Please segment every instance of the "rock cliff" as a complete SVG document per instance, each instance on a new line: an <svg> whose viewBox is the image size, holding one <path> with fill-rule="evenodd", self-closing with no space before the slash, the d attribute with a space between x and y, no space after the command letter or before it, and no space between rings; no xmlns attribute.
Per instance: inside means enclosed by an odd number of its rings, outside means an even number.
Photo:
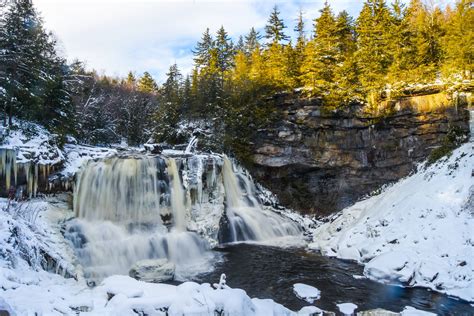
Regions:
<svg viewBox="0 0 474 316"><path fill-rule="evenodd" d="M281 119L268 128L259 130L253 142L253 165L251 169L255 178L276 194L284 205L306 213L325 215L340 210L384 185L406 176L413 170L416 164L427 157L433 149L441 146L446 140L448 133L454 132L462 137L469 133L469 113L467 109L471 94L454 94L431 90L429 94L403 97L395 101L386 101L378 106L379 112L375 114L369 114L363 104L354 103L339 110L328 110L318 98L306 98L298 93L276 95L272 100L281 112Z"/></svg>

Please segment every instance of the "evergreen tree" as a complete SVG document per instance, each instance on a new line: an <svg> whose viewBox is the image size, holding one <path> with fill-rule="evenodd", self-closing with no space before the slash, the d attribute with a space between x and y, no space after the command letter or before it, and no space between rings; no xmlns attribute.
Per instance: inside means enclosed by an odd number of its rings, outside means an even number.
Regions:
<svg viewBox="0 0 474 316"><path fill-rule="evenodd" d="M153 93L157 92L158 87L155 81L152 77L148 72L144 72L143 76L140 78L137 84L137 89L142 92Z"/></svg>
<svg viewBox="0 0 474 316"><path fill-rule="evenodd" d="M279 17L280 13L277 6L275 5L265 27L265 31L266 33L265 37L270 41L270 44L278 44L284 41L286 41L290 38L283 32L286 27L283 20Z"/></svg>
<svg viewBox="0 0 474 316"><path fill-rule="evenodd" d="M250 56L259 45L259 40L260 42L261 37L254 27L252 27L250 31L245 37L245 52L247 56Z"/></svg>
<svg viewBox="0 0 474 316"><path fill-rule="evenodd" d="M237 43L234 48L235 52L239 52L238 51L244 52L245 50L245 45L244 40L242 35L240 35L238 40Z"/></svg>
<svg viewBox="0 0 474 316"><path fill-rule="evenodd" d="M65 81L69 71L64 60L58 56L55 50L55 39L43 29L42 20L37 14L30 0L19 0L11 2L9 7L2 14L0 21L0 85L5 89L0 98L4 111L4 119L8 118L11 125L13 116L29 119L47 125L47 127L56 132L65 132L72 123L73 115L68 115L71 111L71 106ZM51 115L46 118L45 113Z"/></svg>
<svg viewBox="0 0 474 316"><path fill-rule="evenodd" d="M231 68L233 64L234 50L232 42L230 38L225 30L223 26L218 30L214 46L216 51L217 57L217 65L221 74L222 74Z"/></svg>
<svg viewBox="0 0 474 316"><path fill-rule="evenodd" d="M126 86L132 89L135 88L136 84L136 79L134 74L130 71L129 72L125 81Z"/></svg>
<svg viewBox="0 0 474 316"><path fill-rule="evenodd" d="M180 119L180 114L182 114L182 108L181 108L183 100L182 95L182 76L176 64L173 64L169 69L167 74L167 79L163 85L162 92L162 102L155 115L155 132L154 139L162 141L172 136Z"/></svg>
<svg viewBox="0 0 474 316"><path fill-rule="evenodd" d="M294 77L294 85L298 87L301 83L301 69L303 65L305 56L305 49L307 42L305 32L305 25L303 17L303 12L300 10L297 20L297 23L294 30L297 34L297 41L294 50L287 57L293 59L288 61L292 62L291 63L291 67L292 77ZM288 49L287 53L290 53Z"/></svg>
<svg viewBox="0 0 474 316"><path fill-rule="evenodd" d="M196 65L196 67L200 68L209 66L211 55L211 51L214 47L214 41L211 35L210 34L209 29L208 27L204 33L203 33L201 41L198 42L196 47L193 51L195 58L194 56L194 61Z"/></svg>
<svg viewBox="0 0 474 316"><path fill-rule="evenodd" d="M305 59L301 70L302 76L302 83L306 86L310 86L319 90L326 90L331 88L331 84L334 80L335 70L337 65L338 49L338 41L336 23L335 17L327 1L321 11L321 15L315 21L314 39L312 41L311 45L307 45L305 53Z"/></svg>
<svg viewBox="0 0 474 316"><path fill-rule="evenodd" d="M456 4L455 10L451 12L447 15L447 22L446 35L443 42L443 51L446 57L446 67L445 71L449 72L460 72L464 79L471 79L474 69L473 70L474 56L474 13L472 0L459 0Z"/></svg>
<svg viewBox="0 0 474 316"><path fill-rule="evenodd" d="M358 49L356 53L357 65L360 72L360 80L366 90L371 92L369 97L371 102L375 103L376 90L380 89L385 83L387 71L392 61L392 57L390 49L391 16L388 8L384 0L365 0L363 8L357 20L356 30L358 35Z"/></svg>

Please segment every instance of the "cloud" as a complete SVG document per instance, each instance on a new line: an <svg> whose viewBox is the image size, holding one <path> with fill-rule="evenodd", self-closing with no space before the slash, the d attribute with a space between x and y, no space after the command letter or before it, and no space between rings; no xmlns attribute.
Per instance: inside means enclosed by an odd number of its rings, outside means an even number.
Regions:
<svg viewBox="0 0 474 316"><path fill-rule="evenodd" d="M241 0L129 0L32 0L44 19L46 27L57 35L66 56L71 60L76 58L85 62L89 67L109 75L124 76L130 70L140 73L147 71L162 82L170 65L176 62L185 74L192 69L192 49L207 26L214 33L222 24L234 40L240 35L245 34L253 26L262 31L272 7L277 4L282 15L288 25L287 32L291 35L299 9L306 13L308 35L312 27L312 20L319 15L319 10L324 5L324 0L307 1ZM343 0L329 1L335 12L345 9L352 15L357 15L362 5L362 1Z"/></svg>

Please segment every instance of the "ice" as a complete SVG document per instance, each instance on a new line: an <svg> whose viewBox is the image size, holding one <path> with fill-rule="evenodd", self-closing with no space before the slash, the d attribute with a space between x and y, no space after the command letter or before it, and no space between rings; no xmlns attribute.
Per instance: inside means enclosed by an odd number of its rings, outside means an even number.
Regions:
<svg viewBox="0 0 474 316"><path fill-rule="evenodd" d="M436 315L436 314L429 312L419 310L409 306L406 306L401 313L402 316L427 316Z"/></svg>
<svg viewBox="0 0 474 316"><path fill-rule="evenodd" d="M345 315L353 315L358 306L356 304L350 303L340 303L342 304L337 304L337 306L342 314Z"/></svg>
<svg viewBox="0 0 474 316"><path fill-rule="evenodd" d="M295 294L298 298L302 299L312 304L314 301L319 299L321 294L320 290L312 286L301 283L297 283L293 285L293 290Z"/></svg>
<svg viewBox="0 0 474 316"><path fill-rule="evenodd" d="M298 316L311 316L322 315L324 311L315 306L305 306L298 312Z"/></svg>

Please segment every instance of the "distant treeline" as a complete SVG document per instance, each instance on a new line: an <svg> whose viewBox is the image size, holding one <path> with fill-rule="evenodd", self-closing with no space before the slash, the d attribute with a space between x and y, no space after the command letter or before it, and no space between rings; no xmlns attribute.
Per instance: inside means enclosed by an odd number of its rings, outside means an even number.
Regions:
<svg viewBox="0 0 474 316"><path fill-rule="evenodd" d="M117 79L86 71L79 61L70 66L56 53L54 36L45 32L41 21L29 0L20 0L11 3L2 13L0 23L0 99L5 121L14 116L39 122L61 135L74 134L80 141L95 144L104 144L125 140L132 145L149 141L169 141L175 139L177 125L184 121L205 121L210 125L224 147L239 152L244 152L248 142L255 131L277 118L278 114L266 98L277 92L302 88L305 94L321 97L329 107L343 106L353 100L364 100L373 105L377 103L387 89L394 91L398 88L410 83L432 82L437 79L448 80L471 79L474 49L474 13L472 0L458 0L454 6L442 9L432 1L412 0L407 6L398 0L390 4L383 0L366 0L359 16L355 19L344 11L335 15L327 1L307 34L302 11L298 16L295 29L297 36L293 42L288 35L288 30L276 6L272 11L262 35L253 28L235 44L222 26L214 37L207 28L193 51L195 66L191 74L183 76L176 65L171 66L163 85L158 86L148 73L137 79L131 71L127 78Z"/></svg>

